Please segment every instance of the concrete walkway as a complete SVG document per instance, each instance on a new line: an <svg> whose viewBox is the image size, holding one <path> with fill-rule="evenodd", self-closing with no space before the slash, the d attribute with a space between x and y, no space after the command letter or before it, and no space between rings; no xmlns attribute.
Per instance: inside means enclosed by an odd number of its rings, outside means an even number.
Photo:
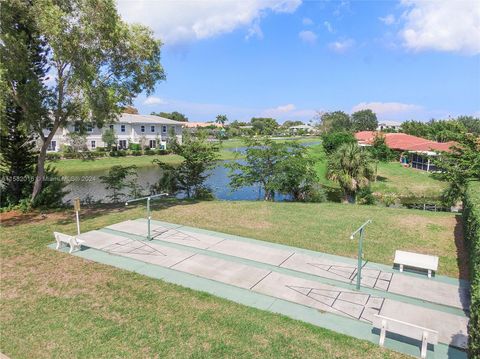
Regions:
<svg viewBox="0 0 480 359"><path fill-rule="evenodd" d="M86 246L113 255L135 260L228 285L336 315L367 324L371 323L373 315L377 313L438 331L440 343L466 349L468 317L466 313L469 303L468 286L464 283L438 276L433 279L396 271L386 266L370 263L365 264L362 270L362 288L360 292L353 289L357 274L354 260L281 245L154 221L151 228L153 240L148 242L144 240L147 233L146 221L142 219L118 223L101 230L84 233L78 237L85 241Z"/></svg>

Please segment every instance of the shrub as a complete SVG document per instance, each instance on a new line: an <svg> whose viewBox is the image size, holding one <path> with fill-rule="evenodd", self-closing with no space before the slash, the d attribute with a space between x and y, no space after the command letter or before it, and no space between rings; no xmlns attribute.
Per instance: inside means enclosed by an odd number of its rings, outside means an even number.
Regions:
<svg viewBox="0 0 480 359"><path fill-rule="evenodd" d="M143 153L139 150L132 150L131 153L131 155L136 156L141 156L142 154Z"/></svg>
<svg viewBox="0 0 480 359"><path fill-rule="evenodd" d="M61 155L60 153L52 152L51 153L47 153L46 155L46 159L50 161L59 161L57 160L61 159Z"/></svg>
<svg viewBox="0 0 480 359"><path fill-rule="evenodd" d="M330 154L334 152L342 145L346 143L355 143L356 140L353 134L349 132L333 132L331 133L327 133L322 136L322 144L327 154Z"/></svg>
<svg viewBox="0 0 480 359"><path fill-rule="evenodd" d="M470 182L464 197L464 212L463 210L465 239L469 254L471 289L471 302L470 311L469 334L469 357L474 358L480 358L480 182Z"/></svg>
<svg viewBox="0 0 480 359"><path fill-rule="evenodd" d="M155 150L150 149L146 149L144 152L145 155L155 155Z"/></svg>
<svg viewBox="0 0 480 359"><path fill-rule="evenodd" d="M41 192L37 196L33 202L31 207L38 208L57 208L63 205L62 199L68 192L64 190L66 184L55 168L46 165L45 170L45 178Z"/></svg>
<svg viewBox="0 0 480 359"><path fill-rule="evenodd" d="M141 148L140 144L133 143L129 143L129 149L133 151L140 151L141 149Z"/></svg>
<svg viewBox="0 0 480 359"><path fill-rule="evenodd" d="M170 153L168 150L163 149L159 149L155 151L157 155L166 155Z"/></svg>
<svg viewBox="0 0 480 359"><path fill-rule="evenodd" d="M365 187L360 189L357 193L357 203L360 204L368 205L372 205L376 203L376 200L373 194L370 185L369 187Z"/></svg>

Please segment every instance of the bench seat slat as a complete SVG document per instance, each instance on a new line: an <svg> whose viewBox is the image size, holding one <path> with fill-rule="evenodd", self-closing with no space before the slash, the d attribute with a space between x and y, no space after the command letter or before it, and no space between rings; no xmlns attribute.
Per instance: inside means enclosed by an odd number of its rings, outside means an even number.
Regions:
<svg viewBox="0 0 480 359"><path fill-rule="evenodd" d="M427 255L397 250L395 253L394 263L412 267L425 269L435 271L437 271L438 267L438 257L436 256Z"/></svg>

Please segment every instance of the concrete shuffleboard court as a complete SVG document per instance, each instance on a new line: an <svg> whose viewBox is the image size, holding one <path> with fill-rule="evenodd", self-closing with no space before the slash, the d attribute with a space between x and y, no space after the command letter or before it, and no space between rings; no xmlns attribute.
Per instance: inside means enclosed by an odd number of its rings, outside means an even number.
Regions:
<svg viewBox="0 0 480 359"><path fill-rule="evenodd" d="M355 290L357 270L354 259L339 257L298 248L286 246L168 223L151 221L152 241L146 241L147 224L144 219L123 222L82 234L78 237L84 241L85 253L89 248L111 256L120 257L168 269L168 273L180 273L211 281L229 288L238 288L248 295L272 299L272 303L291 303L298 308L304 307L339 318L338 323L343 323L374 332L371 326L374 315L378 314L437 331L440 343L449 349L444 351L450 353L454 352L461 357L467 344L467 336L469 296L467 283L439 276L430 279L409 273L402 273L385 265L366 263L362 269L362 287L360 291ZM435 357L439 357L441 351L435 350ZM351 333L339 327L339 332ZM373 334L367 333L361 338L367 338ZM265 309L274 310L274 304ZM402 342L400 338L388 339ZM332 324L333 327L346 324Z"/></svg>

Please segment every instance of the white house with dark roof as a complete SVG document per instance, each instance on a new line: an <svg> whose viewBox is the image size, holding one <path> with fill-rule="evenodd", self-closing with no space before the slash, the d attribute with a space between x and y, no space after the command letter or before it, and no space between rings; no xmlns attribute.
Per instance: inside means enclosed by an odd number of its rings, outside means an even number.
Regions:
<svg viewBox="0 0 480 359"><path fill-rule="evenodd" d="M102 128L91 126L87 126L86 133L87 131L86 144L88 149L93 150L96 148L105 146L101 136L106 129L113 129L117 139L117 147L120 149L128 148L130 143L139 144L143 141L146 148L155 148L166 149L168 140L174 137L181 143L182 137L182 127L184 123L153 115L143 115L122 113L116 122L111 124L107 124ZM69 145L68 134L80 130L77 126L70 124L67 127L58 129L50 144L49 151L59 151L62 144Z"/></svg>

